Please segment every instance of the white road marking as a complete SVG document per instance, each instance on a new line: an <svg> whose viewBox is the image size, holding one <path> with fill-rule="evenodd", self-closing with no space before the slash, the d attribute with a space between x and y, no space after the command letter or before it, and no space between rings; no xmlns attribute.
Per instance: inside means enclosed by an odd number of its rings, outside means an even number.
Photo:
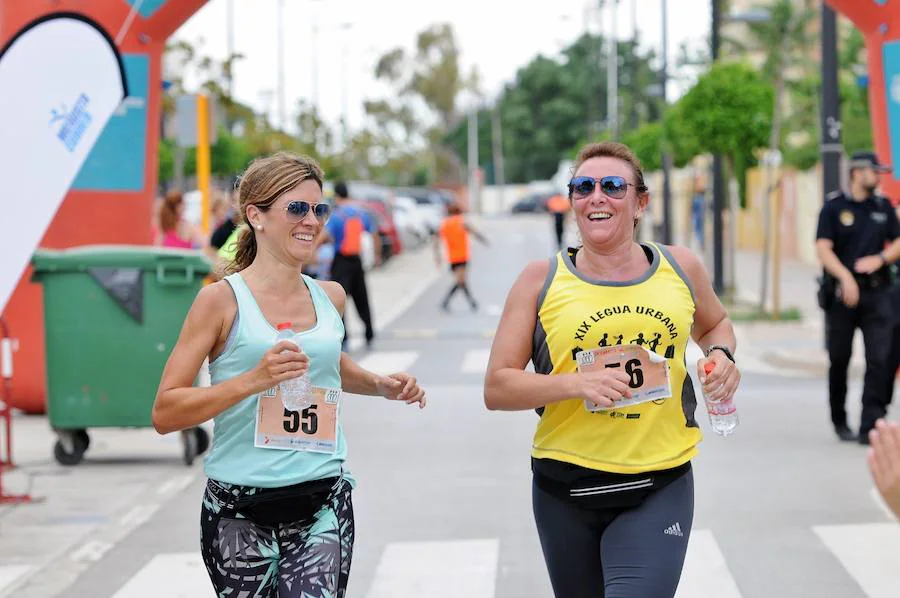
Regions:
<svg viewBox="0 0 900 598"><path fill-rule="evenodd" d="M113 543L97 540L90 540L70 555L71 561L82 562L97 562L113 547Z"/></svg>
<svg viewBox="0 0 900 598"><path fill-rule="evenodd" d="M152 517L159 509L161 505L157 503L151 503L153 504L136 505L124 515L120 518L119 523L126 528L133 529L138 527L149 521Z"/></svg>
<svg viewBox="0 0 900 598"><path fill-rule="evenodd" d="M690 538L680 583L675 598L741 598L741 594L729 570L724 557L711 531L705 530L693 530Z"/></svg>
<svg viewBox="0 0 900 598"><path fill-rule="evenodd" d="M439 331L436 329L419 328L415 329L393 329L393 337L396 339L409 339L432 338L437 338Z"/></svg>
<svg viewBox="0 0 900 598"><path fill-rule="evenodd" d="M498 316L502 314L503 305L491 304L486 306L485 311L486 314L492 316Z"/></svg>
<svg viewBox="0 0 900 598"><path fill-rule="evenodd" d="M495 539L400 543L389 544L383 553L367 598L482 598L494 598L495 594L499 548L499 541Z"/></svg>
<svg viewBox="0 0 900 598"><path fill-rule="evenodd" d="M376 351L365 356L358 364L363 368L369 370L377 374L384 375L396 372L408 370L418 358L420 352L414 351Z"/></svg>
<svg viewBox="0 0 900 598"><path fill-rule="evenodd" d="M178 493L186 488L199 474L198 473L175 476L163 483L157 490L157 494L164 498Z"/></svg>
<svg viewBox="0 0 900 598"><path fill-rule="evenodd" d="M111 597L114 598L154 598L162 596L169 598L213 598L214 592L200 554L196 553L169 553L157 555Z"/></svg>
<svg viewBox="0 0 900 598"><path fill-rule="evenodd" d="M463 373L470 374L484 374L486 370L490 354L490 349L475 349L466 351L461 369Z"/></svg>
<svg viewBox="0 0 900 598"><path fill-rule="evenodd" d="M900 595L900 577L897 573L897 564L900 553L900 527L894 522L878 523L817 526L812 528L828 549L836 556L847 571L860 586L868 598L895 598Z"/></svg>
<svg viewBox="0 0 900 598"><path fill-rule="evenodd" d="M32 571L33 567L29 565L8 565L4 566L0 566L0 592L7 588L11 588L19 579L31 571Z"/></svg>

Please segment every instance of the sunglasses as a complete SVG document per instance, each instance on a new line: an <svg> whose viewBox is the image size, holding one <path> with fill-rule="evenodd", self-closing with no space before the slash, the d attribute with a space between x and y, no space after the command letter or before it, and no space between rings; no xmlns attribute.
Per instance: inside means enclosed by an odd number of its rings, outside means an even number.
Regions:
<svg viewBox="0 0 900 598"><path fill-rule="evenodd" d="M577 176L572 179L568 185L569 195L579 199L592 195L598 183L601 191L610 198L617 199L621 199L625 197L629 186L636 187L636 185L629 183L621 176L607 176L597 179L585 176Z"/></svg>
<svg viewBox="0 0 900 598"><path fill-rule="evenodd" d="M306 201L296 200L290 202L285 208L289 221L296 223L301 221L312 210L317 220L323 223L327 220L331 212L331 206L326 203L320 203L312 204Z"/></svg>

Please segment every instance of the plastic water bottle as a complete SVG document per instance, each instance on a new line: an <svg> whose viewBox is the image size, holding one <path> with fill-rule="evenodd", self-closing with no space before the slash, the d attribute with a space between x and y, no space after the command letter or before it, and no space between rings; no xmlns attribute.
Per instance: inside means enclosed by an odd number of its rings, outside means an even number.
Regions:
<svg viewBox="0 0 900 598"><path fill-rule="evenodd" d="M282 402L285 408L290 411L301 411L311 405L310 395L311 385L307 373L299 377L283 381L279 385L280 394ZM290 341L300 347L292 328L292 323L288 322L277 324L277 333L275 339L275 344L281 341L286 340Z"/></svg>
<svg viewBox="0 0 900 598"><path fill-rule="evenodd" d="M739 418L736 407L732 398L719 401L714 401L710 400L704 391L703 393L711 425L714 431L721 436L725 437L734 432L739 424ZM712 372L715 366L712 362L704 365L704 370L707 376Z"/></svg>

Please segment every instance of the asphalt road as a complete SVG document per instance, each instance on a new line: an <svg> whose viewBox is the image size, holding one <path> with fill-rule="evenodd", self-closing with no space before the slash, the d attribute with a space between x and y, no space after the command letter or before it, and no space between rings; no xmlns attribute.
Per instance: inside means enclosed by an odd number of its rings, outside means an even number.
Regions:
<svg viewBox="0 0 900 598"><path fill-rule="evenodd" d="M484 410L481 385L491 339L505 295L521 267L529 260L545 258L551 250L551 222L510 219L483 223L493 242L490 248L475 245L470 282L481 307L472 314L460 296L449 314L437 307L450 282L450 275L431 286L409 310L381 334L372 353L360 355L363 365L379 371L406 369L416 373L429 396L429 407L423 411L369 397L348 396L342 414L350 449L349 467L360 482L354 496L357 530L349 596L363 598L547 598L551 595L531 515L529 449L537 417L532 412L498 413ZM737 399L742 424L735 435L724 440L711 434L703 407L698 415L706 437L695 462L696 516L679 598L884 598L900 596L900 529L874 500L863 447L837 443L827 424L824 380L747 371ZM99 598L190 597L213 596L198 551L200 498L204 480L198 475L92 563L61 596ZM17 596L39 596L25 587ZM41 575L54 575L52 566Z"/></svg>

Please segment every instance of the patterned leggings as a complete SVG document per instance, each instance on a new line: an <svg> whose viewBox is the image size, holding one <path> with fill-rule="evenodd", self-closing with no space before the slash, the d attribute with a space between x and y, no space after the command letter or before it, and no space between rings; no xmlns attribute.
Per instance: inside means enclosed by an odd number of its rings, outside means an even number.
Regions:
<svg viewBox="0 0 900 598"><path fill-rule="evenodd" d="M350 484L342 478L331 491L324 505L310 519L269 527L259 525L235 512L233 503L238 497L255 493L256 489L209 480L204 494L201 515L201 534L202 556L218 598L345 598L349 575L354 537L354 524Z"/></svg>

